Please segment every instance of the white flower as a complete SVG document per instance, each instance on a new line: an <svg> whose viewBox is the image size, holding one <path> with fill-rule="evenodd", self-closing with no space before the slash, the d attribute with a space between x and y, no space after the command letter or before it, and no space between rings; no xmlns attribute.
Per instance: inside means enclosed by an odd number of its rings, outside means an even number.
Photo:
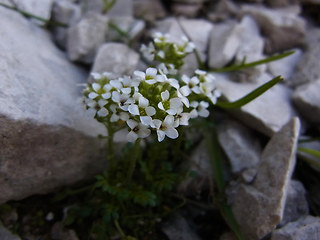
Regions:
<svg viewBox="0 0 320 240"><path fill-rule="evenodd" d="M122 93L122 94L116 91L113 91L112 94L112 100L116 103L118 103L120 109L125 110L123 111L128 111L128 108L130 104L134 103L134 99L132 98L127 94Z"/></svg>
<svg viewBox="0 0 320 240"><path fill-rule="evenodd" d="M116 122L120 120L125 121L127 121L129 118L129 114L126 112L119 111L118 107L116 106L118 105L112 104L109 108L112 112L112 114L110 118L110 122Z"/></svg>
<svg viewBox="0 0 320 240"><path fill-rule="evenodd" d="M148 61L152 61L154 60L155 52L155 48L152 42L150 42L148 46L147 46L143 44L142 45L140 49L140 50L143 55Z"/></svg>
<svg viewBox="0 0 320 240"><path fill-rule="evenodd" d="M168 74L172 75L176 75L178 72L178 71L173 64L169 64L165 65L164 63L160 63L158 66L159 72L164 75L168 75Z"/></svg>
<svg viewBox="0 0 320 240"><path fill-rule="evenodd" d="M140 94L139 97L138 101L138 105L136 104L132 104L128 107L128 111L133 115L139 115L140 117L140 121L145 125L150 125L152 120L151 116L155 115L156 113L155 107L149 106L149 100L145 98Z"/></svg>
<svg viewBox="0 0 320 240"><path fill-rule="evenodd" d="M178 137L179 136L178 132L174 127L174 117L170 115L167 115L164 120L162 123L162 121L158 119L154 119L152 122L151 127L156 129L159 143L160 142L164 140L165 136L166 136L172 139L174 139Z"/></svg>
<svg viewBox="0 0 320 240"><path fill-rule="evenodd" d="M190 113L190 117L193 118L195 118L199 116L204 117L208 117L210 113L207 109L209 107L209 103L204 101L201 101L200 103L196 101L194 101L190 103L190 106L194 108Z"/></svg>
<svg viewBox="0 0 320 240"><path fill-rule="evenodd" d="M212 83L215 79L215 78L212 74L208 74L207 72L203 70L198 69L195 71L195 75L196 74L199 76L200 82L205 82Z"/></svg>
<svg viewBox="0 0 320 240"><path fill-rule="evenodd" d="M127 120L127 124L131 130L128 134L127 136L127 140L130 142L133 142L137 140L137 138L145 138L149 136L151 132L151 130L146 126L131 119Z"/></svg>
<svg viewBox="0 0 320 240"><path fill-rule="evenodd" d="M89 99L85 99L85 102L88 107L87 111L90 116L93 117L97 116L100 117L105 117L107 116L109 112L105 107L105 106L108 102L104 100L100 99L97 103L95 100Z"/></svg>
<svg viewBox="0 0 320 240"><path fill-rule="evenodd" d="M153 39L155 43L169 43L173 42L171 41L171 37L170 35L166 33L167 34L164 34L160 32L157 32L153 34Z"/></svg>
<svg viewBox="0 0 320 240"><path fill-rule="evenodd" d="M193 92L197 94L199 94L200 93L199 80L196 76L189 78L188 76L184 75L183 75L181 79L186 85L180 88L181 93L185 96L187 96Z"/></svg>
<svg viewBox="0 0 320 240"><path fill-rule="evenodd" d="M160 74L159 76L158 74L156 78L157 82L168 83L173 87L177 89L179 89L180 86L178 80L173 78L166 78L168 77L164 74Z"/></svg>
<svg viewBox="0 0 320 240"><path fill-rule="evenodd" d="M181 111L179 111L175 117L174 127L176 128L177 127L180 125L184 125L185 126L189 125L190 113L184 112L182 112L183 110L181 107Z"/></svg>
<svg viewBox="0 0 320 240"><path fill-rule="evenodd" d="M165 90L165 91L161 93L161 98L162 100L163 101L158 103L158 108L166 112L171 115L174 115L183 107L182 102L178 97L173 98L169 99L170 95L168 90Z"/></svg>
<svg viewBox="0 0 320 240"><path fill-rule="evenodd" d="M145 73L141 71L134 71L134 74L137 80L138 79L140 81L144 81L149 84L153 84L156 83L157 69L155 68L147 68Z"/></svg>

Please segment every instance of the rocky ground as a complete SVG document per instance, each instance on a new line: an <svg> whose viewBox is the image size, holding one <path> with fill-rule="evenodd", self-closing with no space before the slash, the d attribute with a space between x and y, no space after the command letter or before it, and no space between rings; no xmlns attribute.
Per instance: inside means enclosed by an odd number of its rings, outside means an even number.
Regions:
<svg viewBox="0 0 320 240"><path fill-rule="evenodd" d="M24 16L0 5L0 204L24 199L26 206L45 201L48 196L40 197L35 196L51 193L62 187L89 180L105 166L103 142L95 137L105 133L104 127L86 115L79 99L81 95L81 85L87 81L90 72L113 72L120 75L131 74L135 69L144 70L147 64L139 54L140 45L148 40L155 31L171 34L175 39L185 35L195 43L201 59L211 69L217 69L233 63L252 62L281 52L295 50L294 54L278 61L227 74L215 73L216 85L227 100L234 101L276 76L281 75L285 78L284 82L275 86L262 96L238 110L229 111L221 117L218 127L218 139L228 160L229 177L228 200L242 231L248 240L268 239L275 240L320 240L320 174L314 159L305 153L297 152L297 146L320 150L319 142L300 142L306 138L319 138L320 132L320 6L319 0L260 0L242 1L220 0L213 1L199 0L118 0L112 9L106 13L101 0L0 0L0 2L56 22L65 23L68 27L53 25L44 26L44 22ZM11 233L17 220L26 222L27 233L33 225L27 222L36 212L19 213L13 208L1 214L0 239L11 240L26 239L31 240L40 239L71 240L82 239L75 231L64 229L60 222L55 222L52 213L55 209L47 209L38 216L44 228L33 235L18 236ZM176 216L170 223L164 224L163 231L170 240L185 239L235 239L221 219L207 220L213 224L222 224L217 233L201 234L202 228L195 229L183 216ZM191 158L200 176L206 177L213 173L203 172L209 159L201 142ZM188 75L199 68L195 54L190 54L181 70ZM187 186L181 186L182 191L189 191ZM48 233L41 236L44 230Z"/></svg>

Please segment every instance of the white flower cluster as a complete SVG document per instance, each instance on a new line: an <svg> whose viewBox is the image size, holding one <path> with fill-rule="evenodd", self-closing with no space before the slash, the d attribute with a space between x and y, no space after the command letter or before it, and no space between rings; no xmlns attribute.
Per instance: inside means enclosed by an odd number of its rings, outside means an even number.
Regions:
<svg viewBox="0 0 320 240"><path fill-rule="evenodd" d="M141 48L140 50L145 58L149 61L153 61L155 60L163 63L168 66L174 65L178 70L183 64L183 58L188 54L192 52L195 48L194 43L189 41L185 36L182 36L180 41L176 42L173 40L169 34L163 34L157 31L153 36L153 41L148 44L148 46L142 44Z"/></svg>
<svg viewBox="0 0 320 240"><path fill-rule="evenodd" d="M133 77L127 76L110 80L108 73L100 74L92 74L96 82L89 84L85 92L85 103L89 113L99 121L108 123L117 122L121 120L126 122L129 128L129 132L127 136L127 140L132 142L139 138L144 138L149 136L152 130L157 131L158 140L162 141L166 136L173 139L177 138L179 134L176 128L182 125L189 125L189 118L204 117L209 117L208 107L210 102L215 103L219 93L214 87L212 75L198 69L192 79L183 74L181 83L176 79L167 77L164 73L166 69L148 68L145 72L139 71L135 71Z"/></svg>
<svg viewBox="0 0 320 240"><path fill-rule="evenodd" d="M127 76L116 78L109 73L97 74L99 73L91 73L95 83L88 84L84 92L84 102L90 115L99 121L108 124L125 122L128 127L127 141L133 142L140 138L147 138L153 130L157 133L158 141L162 141L166 136L173 139L178 137L178 133L177 128L181 125L185 126L189 124L189 119L199 117L208 117L209 113L208 108L210 104L215 104L220 94L214 86L214 77L203 70L196 70L194 74L191 78L185 75L178 79L174 77L178 71L176 68L177 64L177 59L183 59L178 56L172 57L171 49L174 49L175 53L180 52L184 55L193 48L193 44L182 38L182 43L178 44L168 41L168 36L158 34L154 40L155 46L159 48L158 43L163 45L160 51L164 50L164 54L160 53L160 58L164 57L164 61L155 68L148 68L145 72L141 71L135 71L133 76ZM166 59L176 59L171 63ZM159 55L159 51L154 51L153 54L157 53Z"/></svg>

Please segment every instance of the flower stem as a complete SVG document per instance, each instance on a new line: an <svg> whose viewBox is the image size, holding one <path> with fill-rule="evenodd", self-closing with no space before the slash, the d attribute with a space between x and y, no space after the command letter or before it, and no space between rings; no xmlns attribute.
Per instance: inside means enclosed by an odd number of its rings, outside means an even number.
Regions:
<svg viewBox="0 0 320 240"><path fill-rule="evenodd" d="M114 158L114 144L113 140L114 134L114 130L110 122L106 124L107 129L108 133L108 155L109 167L110 171L113 171L115 165Z"/></svg>
<svg viewBox="0 0 320 240"><path fill-rule="evenodd" d="M130 159L128 172L127 175L127 181L130 182L130 180L131 180L136 166L137 160L139 156L140 152L140 138L138 138L135 143L133 150L133 152Z"/></svg>
<svg viewBox="0 0 320 240"><path fill-rule="evenodd" d="M123 239L124 238L126 237L126 236L121 227L120 226L119 222L117 221L119 220L114 220L114 225L115 223L116 228Z"/></svg>

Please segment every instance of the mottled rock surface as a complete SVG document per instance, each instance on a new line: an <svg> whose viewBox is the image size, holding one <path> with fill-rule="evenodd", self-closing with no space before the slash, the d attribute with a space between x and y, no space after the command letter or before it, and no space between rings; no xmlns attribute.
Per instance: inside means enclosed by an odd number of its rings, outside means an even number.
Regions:
<svg viewBox="0 0 320 240"><path fill-rule="evenodd" d="M127 74L128 75L132 74L136 67L140 58L138 53L131 49L125 44L119 43L115 43L109 42L111 43L106 43L99 48L99 49L92 68L92 72L96 72L100 73L107 72L111 72L118 75L123 75Z"/></svg>
<svg viewBox="0 0 320 240"><path fill-rule="evenodd" d="M238 119L245 124L262 133L271 136L293 117L298 115L297 114L292 106L291 101L292 90L282 84L278 84L251 102L237 110L230 111L234 117ZM233 82L225 75L219 74L215 74L216 78L216 86L229 101L235 101L241 98L261 85L254 83L237 83ZM271 76L268 80L272 80Z"/></svg>
<svg viewBox="0 0 320 240"><path fill-rule="evenodd" d="M282 228L277 230L276 230L272 233L271 240L318 240L320 235L320 217L307 216L300 219L295 222L289 223Z"/></svg>
<svg viewBox="0 0 320 240"><path fill-rule="evenodd" d="M308 120L313 123L318 124L320 124L320 78L319 80L303 85L296 89L293 95L293 101L297 107L299 112Z"/></svg>
<svg viewBox="0 0 320 240"><path fill-rule="evenodd" d="M17 200L35 194L46 193L58 187L68 185L87 178L99 172L104 163L100 141L89 136L95 136L100 133L105 134L104 128L94 120L87 117L80 100L81 90L77 85L85 81L87 73L71 64L63 53L54 46L48 33L31 23L19 14L0 7L1 34L0 45L1 56L0 61L0 152L0 204L9 200Z"/></svg>
<svg viewBox="0 0 320 240"><path fill-rule="evenodd" d="M21 240L21 238L13 234L3 226L1 222L0 223L0 239L3 240Z"/></svg>
<svg viewBox="0 0 320 240"><path fill-rule="evenodd" d="M298 118L294 118L282 127L280 131L275 134L268 143L262 153L261 158L256 177L251 185L240 185L239 189L234 199L232 207L235 217L239 224L247 240L253 240L260 239L270 233L282 220L284 208L291 176L295 163L295 153L300 124Z"/></svg>
<svg viewBox="0 0 320 240"><path fill-rule="evenodd" d="M218 139L222 148L228 157L230 161L232 172L237 173L248 168L254 167L259 161L260 156L262 149L260 144L254 133L248 128L233 120L228 120L217 126Z"/></svg>

